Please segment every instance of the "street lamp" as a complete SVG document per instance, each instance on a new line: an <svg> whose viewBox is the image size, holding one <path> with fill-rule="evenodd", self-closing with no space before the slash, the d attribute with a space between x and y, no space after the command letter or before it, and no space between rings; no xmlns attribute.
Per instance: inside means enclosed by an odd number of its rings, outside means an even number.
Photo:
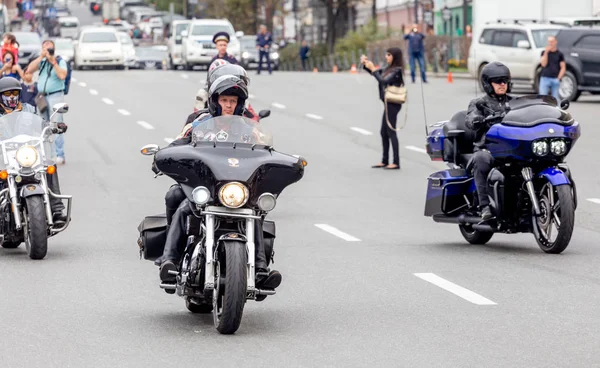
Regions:
<svg viewBox="0 0 600 368"><path fill-rule="evenodd" d="M447 24L448 24L448 22L451 18L452 15L450 10L447 5L442 9L442 17L446 25L448 31L449 30L448 27L449 28ZM451 28L451 25L450 26Z"/></svg>

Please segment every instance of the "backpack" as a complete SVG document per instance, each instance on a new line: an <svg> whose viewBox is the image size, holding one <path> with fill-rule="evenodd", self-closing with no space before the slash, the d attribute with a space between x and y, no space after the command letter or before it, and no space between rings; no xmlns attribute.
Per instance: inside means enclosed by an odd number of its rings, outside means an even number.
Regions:
<svg viewBox="0 0 600 368"><path fill-rule="evenodd" d="M70 63L68 62L66 62L67 66L67 75L64 81L65 83L64 93L66 96L69 92L69 89L71 80L72 68ZM57 62L61 63L59 62L62 60L61 56L57 56Z"/></svg>

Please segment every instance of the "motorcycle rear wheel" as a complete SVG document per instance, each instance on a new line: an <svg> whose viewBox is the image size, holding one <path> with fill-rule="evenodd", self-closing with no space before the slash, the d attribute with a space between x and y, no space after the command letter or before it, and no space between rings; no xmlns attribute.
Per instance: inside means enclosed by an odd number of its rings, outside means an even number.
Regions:
<svg viewBox="0 0 600 368"><path fill-rule="evenodd" d="M554 186L549 183L545 183L538 195L542 215L539 218L533 217L534 235L539 247L545 252L551 254L561 254L568 246L574 229L575 213L573 191L569 185ZM551 240L552 230L552 225L556 225L558 233L554 241Z"/></svg>
<svg viewBox="0 0 600 368"><path fill-rule="evenodd" d="M215 275L215 287L213 293L213 314L215 327L222 334L232 334L236 332L240 326L243 314L243 310L246 300L247 276L247 256L246 247L243 242L231 241L222 243L216 264Z"/></svg>
<svg viewBox="0 0 600 368"><path fill-rule="evenodd" d="M46 213L43 198L40 196L32 196L25 199L26 204L25 215L26 219L25 236L25 242L28 255L32 259L40 260L44 258L47 253L48 235Z"/></svg>
<svg viewBox="0 0 600 368"><path fill-rule="evenodd" d="M459 225L460 231L465 240L471 244L480 245L484 245L493 237L494 233L492 232L484 232L477 230L473 229L470 225Z"/></svg>

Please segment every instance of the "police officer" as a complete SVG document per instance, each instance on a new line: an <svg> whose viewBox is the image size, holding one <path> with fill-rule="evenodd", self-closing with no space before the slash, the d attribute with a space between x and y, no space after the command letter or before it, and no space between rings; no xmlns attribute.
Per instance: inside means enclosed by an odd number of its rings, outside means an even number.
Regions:
<svg viewBox="0 0 600 368"><path fill-rule="evenodd" d="M200 120L214 116L231 115L242 115L244 108L245 102L248 97L248 89L243 80L235 76L223 76L213 83L209 91L209 111ZM160 280L165 283L175 283L175 276L169 274L169 271L177 270L177 266L186 242L185 232L187 219L192 213L191 205L188 199L184 198L174 214L168 232L163 255L160 259ZM273 270L269 272L267 266L262 227L262 221L256 221L255 235L256 249L256 258L255 262L257 275L257 286L266 289L276 289L280 284L283 276L277 271ZM185 127L182 135L169 146L190 144L192 140L192 133L193 127ZM174 293L174 290L164 290L168 293ZM153 171L158 171L153 164ZM264 296L256 300L264 300Z"/></svg>
<svg viewBox="0 0 600 368"><path fill-rule="evenodd" d="M503 64L499 62L493 62L484 67L481 74L481 84L486 94L487 95L471 101L468 108L466 126L475 131L474 152L472 160L474 178L479 200L479 205L481 212L481 217L484 222L494 217L489 206L487 182L487 177L493 165L493 158L490 153L485 148L485 136L491 125L499 123L501 119L489 122L484 122L484 119L490 115L508 112L509 108L508 102L513 98L506 93L510 93L512 86L510 70Z"/></svg>
<svg viewBox="0 0 600 368"><path fill-rule="evenodd" d="M227 47L230 40L230 35L226 32L219 32L214 35L213 40L215 44L219 54L215 55L211 61L211 65L216 59L223 59L232 64L238 64L237 59L232 55L227 53Z"/></svg>
<svg viewBox="0 0 600 368"><path fill-rule="evenodd" d="M257 74L261 74L260 73L262 69L262 64L263 58L265 56L269 74L272 74L272 71L269 54L272 43L272 37L271 33L267 31L266 25L261 25L259 33L257 34L256 43L256 47L259 51L259 61L258 65Z"/></svg>

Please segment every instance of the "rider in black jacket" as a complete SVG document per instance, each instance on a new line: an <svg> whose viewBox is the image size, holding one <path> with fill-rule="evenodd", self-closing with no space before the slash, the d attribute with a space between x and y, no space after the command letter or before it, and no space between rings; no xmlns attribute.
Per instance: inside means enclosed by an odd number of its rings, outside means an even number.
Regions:
<svg viewBox="0 0 600 368"><path fill-rule="evenodd" d="M508 112L509 108L508 102L513 98L506 93L510 93L512 86L510 70L503 64L499 62L493 62L484 67L481 74L481 83L487 95L471 101L468 108L466 126L475 131L474 152L472 160L474 178L479 200L482 221L486 221L494 217L490 209L487 186L487 177L493 166L493 158L490 153L485 148L485 136L491 125L498 123L501 119L489 122L484 122L484 119L489 116L495 114Z"/></svg>
<svg viewBox="0 0 600 368"><path fill-rule="evenodd" d="M163 254L161 258L160 278L163 283L175 283L175 276L169 274L169 270L177 270L177 266L186 243L186 218L192 214L190 201L186 198L179 186L173 186L170 190L172 194L181 198L180 203L172 215ZM248 96L248 91L246 85L241 79L234 76L224 76L218 80L211 86L209 98L209 111L201 119L225 115L241 115L243 111L245 102ZM256 221L255 235L256 252L255 267L257 274L257 286L263 289L275 289L281 282L282 278L280 273L276 270L268 271L263 236L262 221ZM170 146L190 144L193 126L186 126L180 136ZM228 97L237 96L237 102L232 105L230 101L222 101L221 97ZM164 290L168 293L173 293L173 290ZM157 172L155 165L153 165L153 171ZM264 296L260 297L256 300L263 300ZM173 205L176 199L172 197ZM169 202L166 207L169 208Z"/></svg>

